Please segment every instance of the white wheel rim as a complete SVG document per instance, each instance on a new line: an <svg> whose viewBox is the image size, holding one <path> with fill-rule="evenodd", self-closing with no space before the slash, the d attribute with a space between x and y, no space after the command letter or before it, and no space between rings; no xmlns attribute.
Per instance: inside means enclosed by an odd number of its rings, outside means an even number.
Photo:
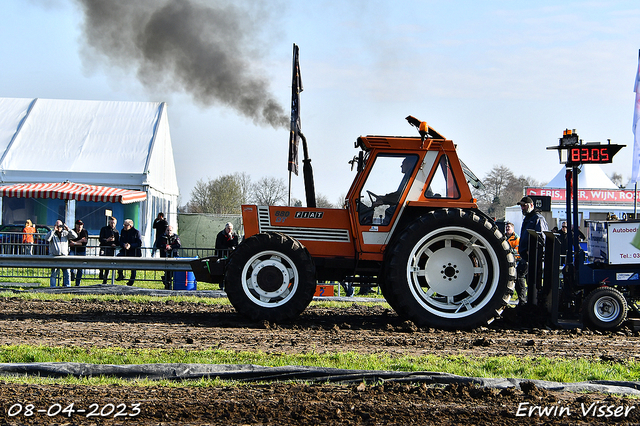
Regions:
<svg viewBox="0 0 640 426"><path fill-rule="evenodd" d="M594 304L593 313L597 319L603 322L612 322L616 320L619 316L621 311L621 307L618 301L613 297L609 296L605 296L597 299L596 303Z"/></svg>
<svg viewBox="0 0 640 426"><path fill-rule="evenodd" d="M430 232L417 242L410 253L407 265L407 282L416 301L429 312L440 317L455 319L469 316L486 306L494 295L499 283L499 263L497 255L485 237L470 229L457 227L444 227Z"/></svg>
<svg viewBox="0 0 640 426"><path fill-rule="evenodd" d="M299 275L296 267L293 261L285 255L276 251L263 251L253 256L245 265L242 272L242 288L246 295L255 303L260 306L269 308L283 306L296 293L299 283Z"/></svg>

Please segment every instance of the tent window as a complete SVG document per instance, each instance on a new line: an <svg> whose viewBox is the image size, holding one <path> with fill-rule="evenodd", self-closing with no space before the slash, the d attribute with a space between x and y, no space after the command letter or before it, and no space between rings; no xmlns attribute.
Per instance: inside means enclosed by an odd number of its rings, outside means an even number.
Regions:
<svg viewBox="0 0 640 426"><path fill-rule="evenodd" d="M22 224L29 218L34 224L43 225L51 225L58 219L64 218L64 201L56 199L41 199L14 197L5 197L2 197L2 224Z"/></svg>
<svg viewBox="0 0 640 426"><path fill-rule="evenodd" d="M105 210L111 210L113 215L118 219L117 227L119 230L124 219L120 219L123 216L121 204L103 203L84 201L76 201L75 219L81 219L84 223L84 228L87 229L90 234L98 234L100 229L107 224L107 219L105 214Z"/></svg>

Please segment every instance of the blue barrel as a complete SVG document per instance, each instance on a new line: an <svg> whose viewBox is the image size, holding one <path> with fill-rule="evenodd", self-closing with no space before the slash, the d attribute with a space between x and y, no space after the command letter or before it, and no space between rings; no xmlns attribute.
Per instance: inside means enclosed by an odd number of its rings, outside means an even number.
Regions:
<svg viewBox="0 0 640 426"><path fill-rule="evenodd" d="M194 273L191 271L173 271L173 290L197 290L197 284Z"/></svg>

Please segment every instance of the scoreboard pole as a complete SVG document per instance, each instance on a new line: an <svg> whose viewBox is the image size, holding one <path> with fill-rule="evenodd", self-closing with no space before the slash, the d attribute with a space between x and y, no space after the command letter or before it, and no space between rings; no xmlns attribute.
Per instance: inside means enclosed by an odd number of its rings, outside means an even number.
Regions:
<svg viewBox="0 0 640 426"><path fill-rule="evenodd" d="M565 254L565 263L567 266L568 275L573 276L573 253L572 234L573 236L572 228L573 218L571 213L572 209L573 187L576 183L576 177L577 177L575 168L571 168L567 167L565 175L566 185L565 200L566 204L565 208L566 212L567 230L567 242L568 242Z"/></svg>
<svg viewBox="0 0 640 426"><path fill-rule="evenodd" d="M637 180L634 184L634 219L637 219Z"/></svg>
<svg viewBox="0 0 640 426"><path fill-rule="evenodd" d="M577 263L579 259L583 262L584 253L580 250L579 237L578 181L579 167L584 164L608 164L612 162L614 156L624 145L611 144L610 140L605 144L594 142L583 143L575 131L566 129L557 146L546 148L558 151L560 162L566 166L566 198L567 244L565 268L564 272L565 280L565 291L579 281ZM637 184L634 193L634 217L637 210Z"/></svg>
<svg viewBox="0 0 640 426"><path fill-rule="evenodd" d="M579 283L579 269L577 266L577 256L580 251L579 238L580 233L579 228L580 222L579 222L578 199L578 174L580 171L577 165L573 165L574 184L573 187L573 212L574 222L572 230L574 234L567 237L572 238L573 244L573 262L574 268L572 277L573 279L573 283ZM583 252L582 256L584 256Z"/></svg>

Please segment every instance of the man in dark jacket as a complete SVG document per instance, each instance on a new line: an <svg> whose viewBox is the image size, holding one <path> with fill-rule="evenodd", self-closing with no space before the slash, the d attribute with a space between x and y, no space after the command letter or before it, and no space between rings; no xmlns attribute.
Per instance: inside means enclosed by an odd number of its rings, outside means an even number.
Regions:
<svg viewBox="0 0 640 426"><path fill-rule="evenodd" d="M231 222L227 222L224 229L218 233L215 246L216 250L216 255L219 257L227 257L232 249L233 250L237 247L239 243L239 239L237 234L233 230L233 225ZM220 282L220 289L223 290L224 289L224 285Z"/></svg>
<svg viewBox="0 0 640 426"><path fill-rule="evenodd" d="M84 224L82 220L78 219L75 223L74 230L78 236L69 240L70 252L71 255L80 256L86 256L86 248L89 238L88 231L84 228ZM81 279L83 274L83 269L78 269L76 270L71 270L71 281L75 280L76 286L80 286Z"/></svg>
<svg viewBox="0 0 640 426"><path fill-rule="evenodd" d="M529 234L528 230L534 230L537 232L547 231L549 229L546 220L539 212L535 210L533 200L529 197L525 197L518 203L521 207L521 211L524 216L521 229L518 251L521 258L517 266L517 272L516 291L518 295L519 302L519 306L523 306L527 304L526 290L527 286L526 281L526 277L528 270L528 254Z"/></svg>
<svg viewBox="0 0 640 426"><path fill-rule="evenodd" d="M121 249L118 256L131 257L142 257L141 250L142 243L140 234L138 230L134 228L134 222L130 219L126 219L123 224L123 227L120 234L120 245ZM136 276L136 270L132 269L130 272L130 277L127 283L128 286L133 286ZM124 275L122 270L119 270L117 280L119 281L124 279Z"/></svg>
<svg viewBox="0 0 640 426"><path fill-rule="evenodd" d="M164 235L167 228L169 226L167 221L165 218L164 213L160 212L157 217L154 221L152 226L155 231L155 235L154 246L152 250L152 257L154 257L156 249L159 245L158 244L163 235Z"/></svg>
<svg viewBox="0 0 640 426"><path fill-rule="evenodd" d="M218 233L216 240L215 248L218 250L224 250L228 252L219 253L218 256L222 257L226 255L229 251L235 249L238 245L238 236L233 230L233 223L227 222L223 230Z"/></svg>
<svg viewBox="0 0 640 426"><path fill-rule="evenodd" d="M161 257L166 258L173 258L178 257L178 251L181 247L181 243L178 235L173 232L173 226L168 226L164 234L160 237L159 242L157 247L160 251Z"/></svg>
<svg viewBox="0 0 640 426"><path fill-rule="evenodd" d="M173 226L167 226L165 234L160 237L157 247L160 252L160 256L164 258L174 258L178 257L178 251L181 247L181 243L178 235L173 232ZM165 289L170 290L171 288L171 283L173 274L172 271L167 271L162 277Z"/></svg>
<svg viewBox="0 0 640 426"><path fill-rule="evenodd" d="M119 233L116 228L117 220L115 217L109 217L107 226L102 227L99 234L100 256L114 256L116 248L119 247ZM102 284L107 284L109 269L100 270L100 278L103 279Z"/></svg>

